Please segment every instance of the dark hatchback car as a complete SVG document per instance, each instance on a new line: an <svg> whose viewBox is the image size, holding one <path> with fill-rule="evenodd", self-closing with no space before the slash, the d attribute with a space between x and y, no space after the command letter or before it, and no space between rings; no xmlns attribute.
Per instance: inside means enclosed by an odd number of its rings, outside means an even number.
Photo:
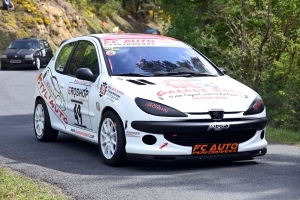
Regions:
<svg viewBox="0 0 300 200"><path fill-rule="evenodd" d="M49 44L45 39L39 38L24 38L22 39L18 39L13 41L2 54L1 57L1 69L4 70L11 67L19 67L17 68L26 67L32 67L37 70L42 66L46 66L50 60L53 56L53 52Z"/></svg>
<svg viewBox="0 0 300 200"><path fill-rule="evenodd" d="M147 28L149 29L145 29L144 34L148 34L161 35L160 31L158 29L154 28Z"/></svg>

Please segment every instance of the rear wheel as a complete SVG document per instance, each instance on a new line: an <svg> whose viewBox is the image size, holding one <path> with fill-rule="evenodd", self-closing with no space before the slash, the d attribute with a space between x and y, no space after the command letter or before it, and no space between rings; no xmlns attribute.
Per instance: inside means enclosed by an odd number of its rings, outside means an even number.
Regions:
<svg viewBox="0 0 300 200"><path fill-rule="evenodd" d="M118 115L115 112L111 111L107 111L103 116L100 124L99 137L99 150L102 158L105 164L111 166L118 166L122 165L126 162L125 145L126 143L124 130L122 122Z"/></svg>
<svg viewBox="0 0 300 200"><path fill-rule="evenodd" d="M52 128L51 126L50 119L46 104L45 103L42 99L38 99L36 103L34 113L34 129L36 137L39 141L45 142L52 141L56 140L56 139L58 135L58 131Z"/></svg>
<svg viewBox="0 0 300 200"><path fill-rule="evenodd" d="M41 65L40 58L38 57L35 58L35 63L34 68L35 70L39 70Z"/></svg>

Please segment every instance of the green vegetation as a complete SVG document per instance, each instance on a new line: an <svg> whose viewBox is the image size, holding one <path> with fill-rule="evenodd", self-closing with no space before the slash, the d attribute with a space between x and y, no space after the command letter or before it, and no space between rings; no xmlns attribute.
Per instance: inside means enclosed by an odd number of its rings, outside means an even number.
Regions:
<svg viewBox="0 0 300 200"><path fill-rule="evenodd" d="M13 172L12 170L6 168L0 167L0 199L26 200L63 200L72 199L63 192L62 190L41 182L38 180L30 179L24 176L17 172Z"/></svg>
<svg viewBox="0 0 300 200"><path fill-rule="evenodd" d="M268 142L272 142L284 144L295 145L300 147L300 134L296 132L286 130L271 128L273 127L267 127L267 129L266 138Z"/></svg>
<svg viewBox="0 0 300 200"><path fill-rule="evenodd" d="M172 25L167 34L171 36L187 42L204 53L214 62L219 66L225 68L230 76L249 86L258 92L263 98L266 106L269 123L272 127L296 131L299 135L300 123L300 75L299 71L300 57L300 31L299 27L300 19L300 0L294 0L287 1L279 0L243 0L239 1L227 0L181 1L183 0L161 0L166 20Z"/></svg>

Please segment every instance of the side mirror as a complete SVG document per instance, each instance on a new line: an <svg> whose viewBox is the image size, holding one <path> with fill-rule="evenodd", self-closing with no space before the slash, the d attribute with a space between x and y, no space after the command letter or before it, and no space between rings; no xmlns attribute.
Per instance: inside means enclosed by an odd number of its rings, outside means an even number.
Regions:
<svg viewBox="0 0 300 200"><path fill-rule="evenodd" d="M221 67L217 68L224 74L227 74L226 70L223 68L219 68Z"/></svg>
<svg viewBox="0 0 300 200"><path fill-rule="evenodd" d="M76 78L83 80L85 80L93 82L95 81L94 79L94 75L90 69L88 68L81 68L77 70L76 73Z"/></svg>

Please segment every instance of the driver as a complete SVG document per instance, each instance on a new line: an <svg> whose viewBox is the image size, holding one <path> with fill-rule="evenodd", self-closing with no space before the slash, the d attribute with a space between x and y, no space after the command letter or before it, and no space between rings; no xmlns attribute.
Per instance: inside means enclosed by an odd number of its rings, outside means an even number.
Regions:
<svg viewBox="0 0 300 200"><path fill-rule="evenodd" d="M134 48L136 47L131 47L130 50L120 55L120 56L113 65L114 71L115 74L126 73L137 73L142 72L144 71L137 67L137 65L139 62L139 56L140 58L139 52Z"/></svg>

